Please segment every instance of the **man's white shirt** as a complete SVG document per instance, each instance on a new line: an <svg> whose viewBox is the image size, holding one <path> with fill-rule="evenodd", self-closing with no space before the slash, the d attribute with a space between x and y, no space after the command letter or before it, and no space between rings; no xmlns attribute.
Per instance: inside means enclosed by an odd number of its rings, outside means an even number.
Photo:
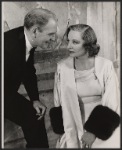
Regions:
<svg viewBox="0 0 122 150"><path fill-rule="evenodd" d="M33 48L29 41L25 32L24 30L25 37L26 47L26 62L28 59L30 54L30 50Z"/></svg>

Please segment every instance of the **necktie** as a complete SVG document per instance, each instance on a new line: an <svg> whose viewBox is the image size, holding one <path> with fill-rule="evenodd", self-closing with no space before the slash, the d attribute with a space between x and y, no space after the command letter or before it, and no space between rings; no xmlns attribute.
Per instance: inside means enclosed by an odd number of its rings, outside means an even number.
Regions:
<svg viewBox="0 0 122 150"><path fill-rule="evenodd" d="M33 47L30 51L30 53L29 57L27 61L27 63L33 63L34 61L34 55L35 47Z"/></svg>

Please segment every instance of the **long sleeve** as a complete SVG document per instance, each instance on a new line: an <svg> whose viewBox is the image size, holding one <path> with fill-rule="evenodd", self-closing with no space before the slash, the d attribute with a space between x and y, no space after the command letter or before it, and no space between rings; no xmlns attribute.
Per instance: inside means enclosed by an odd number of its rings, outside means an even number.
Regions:
<svg viewBox="0 0 122 150"><path fill-rule="evenodd" d="M31 61L28 63L25 62L26 48L25 40L24 29L23 27L18 27L20 28L13 29L9 31L4 34L4 73L4 88L5 86L4 92L5 90L5 95L7 98L7 99L11 97L13 98L14 95L18 94L17 92L21 83L23 83L31 100L35 100L39 99L39 97L37 85L37 81L35 71L35 69L33 65L33 60ZM31 58L33 59L33 57Z"/></svg>
<svg viewBox="0 0 122 150"><path fill-rule="evenodd" d="M60 95L61 97L60 92L60 72L59 74L58 69L55 73L54 84L54 103L55 107L49 110L51 111L49 112L51 123L53 130L56 134L63 134L64 132L63 120L62 115L62 109L60 101Z"/></svg>
<svg viewBox="0 0 122 150"><path fill-rule="evenodd" d="M29 96L31 101L38 100L39 100L39 96L37 84L37 77L35 73L36 73L36 71L33 65L29 66L27 69L29 70L27 70L25 75L23 79L23 83L28 94L28 96Z"/></svg>
<svg viewBox="0 0 122 150"><path fill-rule="evenodd" d="M60 74L59 67L57 67L57 71L55 72L54 83L54 103L55 107L57 107L61 105L61 101L60 100L61 96L60 89L61 91L60 86Z"/></svg>
<svg viewBox="0 0 122 150"><path fill-rule="evenodd" d="M118 113L121 113L119 112L120 110L120 92L118 80L113 66L112 62L108 64L105 69L104 77L105 93L104 93L102 101L103 101L103 105L107 106L112 109Z"/></svg>
<svg viewBox="0 0 122 150"><path fill-rule="evenodd" d="M25 76L24 74L23 82L28 94L30 98L30 100L34 101L35 100L39 100L38 88L37 87L37 82L36 69L34 67L34 54L35 48L32 48L30 52L30 55L25 65L26 65Z"/></svg>
<svg viewBox="0 0 122 150"><path fill-rule="evenodd" d="M119 85L115 70L114 71L113 63L110 61L102 59L99 59L99 65L98 65L101 71L97 77L98 77L101 84L102 86L103 84L103 90L102 105L99 105L94 108L84 126L85 130L94 134L100 139L105 140L109 139L113 134L113 133L120 123L120 115L119 117L120 111L120 95L119 90L120 92ZM101 69L100 67L101 65Z"/></svg>

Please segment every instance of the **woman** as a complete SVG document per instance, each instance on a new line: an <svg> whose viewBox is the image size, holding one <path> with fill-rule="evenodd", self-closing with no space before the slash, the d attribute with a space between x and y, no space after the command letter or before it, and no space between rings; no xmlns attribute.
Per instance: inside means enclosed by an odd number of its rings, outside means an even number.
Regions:
<svg viewBox="0 0 122 150"><path fill-rule="evenodd" d="M97 138L101 135L93 132L88 128L89 124L89 117L96 106L105 106L111 109L115 113L119 114L119 106L120 108L119 101L119 86L115 71L114 70L113 65L111 61L101 57L97 56L100 48L97 43L97 39L95 34L93 30L90 26L82 24L76 24L78 25L73 25L69 27L67 31L68 45L68 49L70 53L69 57L59 62L57 66L57 71L55 75L54 98L54 102L56 107L62 106L62 113L64 130L64 134L60 138L57 143L57 148L82 148L86 147L99 148L112 148L114 147L119 148L119 127L114 130L113 134L109 137L104 137L108 140ZM102 123L99 123L100 119L107 116L99 116L95 120L96 123L93 129L99 124L100 125ZM96 112L99 113L99 111L95 109Z"/></svg>

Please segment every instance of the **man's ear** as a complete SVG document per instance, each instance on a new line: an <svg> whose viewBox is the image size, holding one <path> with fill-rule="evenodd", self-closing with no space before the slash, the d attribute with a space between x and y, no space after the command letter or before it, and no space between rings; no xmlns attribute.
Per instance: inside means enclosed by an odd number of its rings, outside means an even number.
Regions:
<svg viewBox="0 0 122 150"><path fill-rule="evenodd" d="M33 37L36 38L39 31L37 26L33 26L31 29L32 31Z"/></svg>

